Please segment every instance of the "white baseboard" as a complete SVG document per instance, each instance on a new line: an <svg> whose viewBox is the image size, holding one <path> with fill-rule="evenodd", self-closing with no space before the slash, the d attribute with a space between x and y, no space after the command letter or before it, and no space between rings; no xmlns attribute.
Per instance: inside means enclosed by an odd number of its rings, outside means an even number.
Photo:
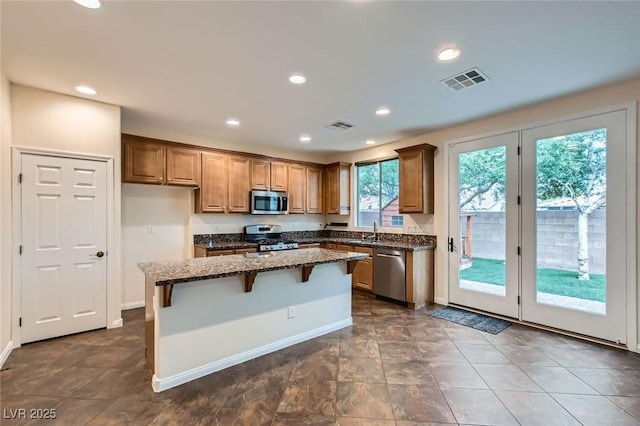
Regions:
<svg viewBox="0 0 640 426"><path fill-rule="evenodd" d="M0 354L0 369L4 364L4 363L8 358L13 348L13 342L11 341L10 340Z"/></svg>
<svg viewBox="0 0 640 426"><path fill-rule="evenodd" d="M118 328L123 326L123 322L122 318L118 318L120 319L114 320L112 321L111 325L107 327L109 329L114 328Z"/></svg>
<svg viewBox="0 0 640 426"><path fill-rule="evenodd" d="M121 310L126 310L140 308L145 306L145 302L144 300L140 300L140 301L129 302L121 304Z"/></svg>
<svg viewBox="0 0 640 426"><path fill-rule="evenodd" d="M438 304L443 305L447 305L448 303L446 299L441 297L435 297L434 300L435 303Z"/></svg>
<svg viewBox="0 0 640 426"><path fill-rule="evenodd" d="M217 361L197 367L164 379L159 379L154 375L152 379L152 387L155 392L160 392L180 385L210 374L224 369L276 351L304 341L330 333L352 325L352 318L340 321L296 335Z"/></svg>

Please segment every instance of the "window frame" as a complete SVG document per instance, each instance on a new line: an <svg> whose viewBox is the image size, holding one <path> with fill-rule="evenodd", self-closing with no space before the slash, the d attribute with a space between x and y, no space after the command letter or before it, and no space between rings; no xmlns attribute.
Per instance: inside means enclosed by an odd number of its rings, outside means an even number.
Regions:
<svg viewBox="0 0 640 426"><path fill-rule="evenodd" d="M393 161L399 161L399 156L392 156L394 157L389 157L366 161L358 162L354 164L355 168L354 179L355 177L354 193L355 207L353 210L354 217L353 218L354 227L368 230L374 228L371 226L363 225L359 223L360 204L359 181L359 168L365 166L378 165L378 183L379 193L381 194L382 190L382 163ZM383 213L381 195L379 196L379 207L378 216L376 220L378 224L378 228L382 228L383 218L382 220ZM385 226L383 228L398 229L402 229L404 226L404 215L399 212L393 216L403 216L403 225L395 225ZM400 181L398 172L398 197Z"/></svg>

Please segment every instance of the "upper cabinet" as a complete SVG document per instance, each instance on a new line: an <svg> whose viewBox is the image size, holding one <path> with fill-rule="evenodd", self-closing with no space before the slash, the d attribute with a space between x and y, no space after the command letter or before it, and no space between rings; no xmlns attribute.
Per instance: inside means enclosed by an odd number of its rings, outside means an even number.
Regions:
<svg viewBox="0 0 640 426"><path fill-rule="evenodd" d="M251 188L255 190L275 191L286 192L288 188L288 170L287 163L274 161L270 161L262 159L251 159Z"/></svg>
<svg viewBox="0 0 640 426"><path fill-rule="evenodd" d="M229 163L227 155L216 153L203 153L201 162L202 164L202 186L195 191L195 209L196 213L225 213L227 210L228 182L228 165Z"/></svg>
<svg viewBox="0 0 640 426"><path fill-rule="evenodd" d="M291 214L302 213L319 214L323 213L323 169L319 167L308 166L299 164L288 164L288 178L289 212Z"/></svg>
<svg viewBox="0 0 640 426"><path fill-rule="evenodd" d="M289 214L301 213L305 213L306 209L306 168L304 165L294 164L288 164L288 183L289 205Z"/></svg>
<svg viewBox="0 0 640 426"><path fill-rule="evenodd" d="M278 162L272 161L270 164L270 172L271 191L277 191L288 192L288 170L287 163L282 162Z"/></svg>
<svg viewBox="0 0 640 426"><path fill-rule="evenodd" d="M170 185L192 186L199 187L201 176L201 154L199 151L190 149L166 147L166 183Z"/></svg>
<svg viewBox="0 0 640 426"><path fill-rule="evenodd" d="M316 167L307 167L306 172L306 212L310 213L323 214L323 169Z"/></svg>
<svg viewBox="0 0 640 426"><path fill-rule="evenodd" d="M420 145L396 150L399 155L399 213L415 213L434 214L434 153L437 147L427 144Z"/></svg>
<svg viewBox="0 0 640 426"><path fill-rule="evenodd" d="M161 184L198 187L200 181L201 169L200 150L184 148L161 143L157 143L150 139L138 137L132 137L127 135L127 137L123 136L122 152L123 156L123 182L128 183Z"/></svg>
<svg viewBox="0 0 640 426"><path fill-rule="evenodd" d="M346 215L350 214L351 171L351 163L334 163L326 166L325 171L325 212L328 214L335 214Z"/></svg>
<svg viewBox="0 0 640 426"><path fill-rule="evenodd" d="M250 209L249 202L249 193L251 188L250 181L251 170L250 163L250 159L246 157L234 157L229 157L229 170L228 211L231 213L248 213Z"/></svg>
<svg viewBox="0 0 640 426"><path fill-rule="evenodd" d="M263 190L265 191L270 190L271 182L271 164L268 160L256 159L251 159L251 189L258 190Z"/></svg>
<svg viewBox="0 0 640 426"><path fill-rule="evenodd" d="M122 150L123 158L123 174L122 178L123 182L134 183L157 184L159 185L164 183L165 158L165 148L163 145L147 142L123 140Z"/></svg>

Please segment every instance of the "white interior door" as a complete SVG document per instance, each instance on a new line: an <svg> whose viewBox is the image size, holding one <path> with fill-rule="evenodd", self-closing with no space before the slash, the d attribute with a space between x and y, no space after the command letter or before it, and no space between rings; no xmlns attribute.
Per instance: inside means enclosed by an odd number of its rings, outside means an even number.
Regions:
<svg viewBox="0 0 640 426"><path fill-rule="evenodd" d="M21 315L22 319L21 342L25 343L98 328L106 326L106 182L106 162L27 154L21 154L22 183L21 188Z"/></svg>
<svg viewBox="0 0 640 426"><path fill-rule="evenodd" d="M625 223L628 203L635 203L635 199L627 199L627 135L626 110L617 111L535 128L523 131L523 176L522 235L523 245L522 320L622 343L626 342L627 231Z"/></svg>
<svg viewBox="0 0 640 426"><path fill-rule="evenodd" d="M449 156L450 219L449 268L450 272L449 299L451 303L518 318L519 265L518 246L518 177L519 173L518 150L518 132L514 132L450 145Z"/></svg>

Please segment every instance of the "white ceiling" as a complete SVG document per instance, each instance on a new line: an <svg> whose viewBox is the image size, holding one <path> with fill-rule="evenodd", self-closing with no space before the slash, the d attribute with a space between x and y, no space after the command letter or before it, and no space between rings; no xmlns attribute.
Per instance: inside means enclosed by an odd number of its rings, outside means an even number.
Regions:
<svg viewBox="0 0 640 426"><path fill-rule="evenodd" d="M384 143L516 107L640 75L640 2L463 2L301 1L297 2L107 1L100 10L88 10L70 1L2 1L2 67L12 82L76 96L74 86L83 83L99 90L93 99L123 106L123 127L164 129L235 142L323 152L363 149L366 138ZM476 66L491 78L488 82L456 93L442 84L440 80ZM449 44L462 48L462 57L448 64L437 61L436 53ZM355 128L339 133L323 127L338 119L354 124ZM304 86L290 85L287 77L297 70L308 78ZM224 122L229 115L241 119L241 127L229 129ZM393 110L388 117L377 117L373 111L384 104ZM314 140L306 146L298 142L299 135L310 134Z"/></svg>

